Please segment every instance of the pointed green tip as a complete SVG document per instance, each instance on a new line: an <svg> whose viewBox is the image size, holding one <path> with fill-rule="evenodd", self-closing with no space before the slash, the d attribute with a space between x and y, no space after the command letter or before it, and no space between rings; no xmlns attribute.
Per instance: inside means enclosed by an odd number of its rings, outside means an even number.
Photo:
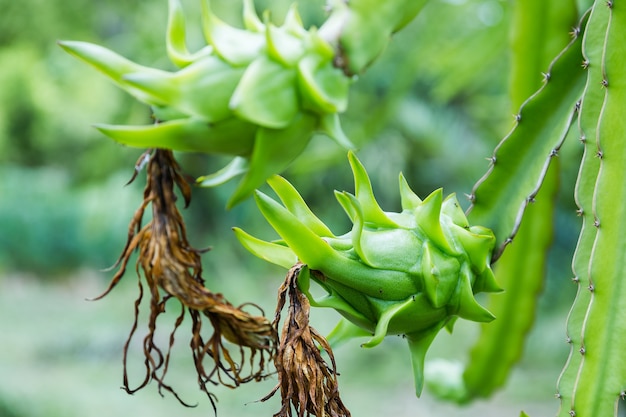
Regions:
<svg viewBox="0 0 626 417"><path fill-rule="evenodd" d="M455 194L454 193L447 196L443 202L442 207L442 212L451 218L452 222L456 225L465 228L469 228L469 223L465 214L461 207Z"/></svg>
<svg viewBox="0 0 626 417"><path fill-rule="evenodd" d="M85 43L81 41L63 40L57 40L57 45L58 45L67 52L73 54L75 50L79 49L80 46L84 44Z"/></svg>
<svg viewBox="0 0 626 417"><path fill-rule="evenodd" d="M108 76L117 83L122 83L121 77L125 74L132 72L139 72L146 68L129 60L114 52L109 49L102 46L87 42L77 41L59 41L58 44L67 52L91 65Z"/></svg>
<svg viewBox="0 0 626 417"><path fill-rule="evenodd" d="M185 20L182 6L179 0L169 0L169 6L168 21L166 35L166 50L169 57L172 62L179 67L183 67L191 63L192 60L187 48L185 39L186 35Z"/></svg>
<svg viewBox="0 0 626 417"><path fill-rule="evenodd" d="M355 190L355 195L363 211L363 220L367 223L373 223L380 227L387 227L394 228L399 226L388 217L379 205L375 198L370 179L364 166L350 149L348 156L354 178Z"/></svg>
<svg viewBox="0 0 626 417"><path fill-rule="evenodd" d="M449 227L463 247L473 267L480 272L489 266L491 254L495 243L495 238L493 234L489 229L485 229L473 227L468 229L454 224Z"/></svg>
<svg viewBox="0 0 626 417"><path fill-rule="evenodd" d="M495 293L499 293L505 291L496 281L494 272L490 267L486 267L484 271L477 277L475 282L473 286L473 292L476 293L482 292Z"/></svg>
<svg viewBox="0 0 626 417"><path fill-rule="evenodd" d="M407 180L401 172L399 175L399 185L401 200L401 205L403 210L413 210L419 206L423 202L414 192L410 187Z"/></svg>
<svg viewBox="0 0 626 417"><path fill-rule="evenodd" d="M467 263L463 265L460 276L460 281L458 285L457 294L458 297L456 313L459 317L477 322L492 322L496 317L488 310L476 301L471 284L471 278L472 274L469 270Z"/></svg>
<svg viewBox="0 0 626 417"><path fill-rule="evenodd" d="M446 253L451 254L459 254L449 243L444 233L441 223L441 214L443 199L443 190L440 188L431 193L414 211L416 220L418 225L435 244L440 249Z"/></svg>
<svg viewBox="0 0 626 417"><path fill-rule="evenodd" d="M243 20L244 26L247 30L259 33L263 33L265 30L265 26L258 16L255 9L253 0L244 0L243 9Z"/></svg>
<svg viewBox="0 0 626 417"><path fill-rule="evenodd" d="M414 303L414 298L410 296L407 300L401 303L397 303L386 309L381 315L376 325L374 334L370 340L360 346L367 348L373 347L381 343L387 334L389 325L393 318L398 315Z"/></svg>
<svg viewBox="0 0 626 417"><path fill-rule="evenodd" d="M189 119L180 119L156 124L135 126L131 125L116 125L98 124L94 126L98 130L119 143L129 146L143 148L160 148L184 151L212 153L214 148L214 142L207 140L207 136L210 132L210 128L206 123L201 120Z"/></svg>
<svg viewBox="0 0 626 417"><path fill-rule="evenodd" d="M442 321L427 329L405 335L408 341L411 357L411 361L413 370L416 396L419 398L423 390L424 382L424 371L425 357L428 349L441 328L445 325L445 321Z"/></svg>
<svg viewBox="0 0 626 417"><path fill-rule="evenodd" d="M256 256L271 263L275 264L288 269L297 263L297 257L290 248L261 240L247 233L241 229L236 227L232 229L234 231L235 235L244 248Z"/></svg>
<svg viewBox="0 0 626 417"><path fill-rule="evenodd" d="M446 322L445 327L448 333L452 333L454 329L454 324L455 326L457 319L458 321L458 316L451 316Z"/></svg>
<svg viewBox="0 0 626 417"><path fill-rule="evenodd" d="M352 143L343 130L341 126L339 115L335 113L321 115L319 129L327 135L337 143L344 148L349 150L356 149L356 145Z"/></svg>
<svg viewBox="0 0 626 417"><path fill-rule="evenodd" d="M303 22L299 13L298 9L298 5L295 1L294 3L292 3L287 12L283 26L287 28L289 31L295 35L303 36L307 33L303 26Z"/></svg>
<svg viewBox="0 0 626 417"><path fill-rule="evenodd" d="M477 322L487 323L493 321L496 317L488 310L479 304L476 300L472 297L471 301L468 296L460 305L459 310L457 313L459 316L465 319Z"/></svg>
<svg viewBox="0 0 626 417"><path fill-rule="evenodd" d="M276 201L260 191L256 190L254 196L257 206L265 218L302 262L308 265L313 269L323 270L328 262L337 262L338 256L327 242L326 242L300 221L297 217Z"/></svg>
<svg viewBox="0 0 626 417"><path fill-rule="evenodd" d="M335 237L331 231L310 209L302 197L298 192L295 187L284 178L278 175L268 177L267 182L281 200L284 206L304 224L319 236L328 237Z"/></svg>
<svg viewBox="0 0 626 417"><path fill-rule="evenodd" d="M335 190L334 193L336 199L343 209L351 221L354 223L356 214L348 196L346 195L350 193L344 191L342 192Z"/></svg>

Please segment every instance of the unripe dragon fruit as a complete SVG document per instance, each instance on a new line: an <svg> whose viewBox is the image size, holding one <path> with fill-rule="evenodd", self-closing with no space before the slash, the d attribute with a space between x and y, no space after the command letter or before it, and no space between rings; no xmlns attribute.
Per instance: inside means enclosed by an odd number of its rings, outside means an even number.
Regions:
<svg viewBox="0 0 626 417"><path fill-rule="evenodd" d="M96 125L101 132L122 144L143 148L155 148L232 155L233 161L221 170L198 180L201 185L214 186L240 175L244 176L229 202L230 207L248 196L270 176L282 172L304 149L315 132L323 132L347 148L353 147L340 128L338 114L346 109L350 78L333 65L336 49L322 38L316 28L305 30L296 9L292 6L280 28L271 24L266 13L262 22L254 10L252 0L244 0L244 30L229 26L212 13L209 0L203 0L202 16L203 30L208 45L195 53L189 53L185 43L185 22L179 0L169 0L169 18L166 42L169 59L180 69L171 72L139 65L103 47L85 42L67 41L59 42L65 50L90 64L108 76L120 87L141 101L151 106L156 123L145 126Z"/></svg>
<svg viewBox="0 0 626 417"><path fill-rule="evenodd" d="M273 176L268 182L283 204L258 191L256 195L257 204L266 219L283 239L277 242L266 242L251 236L240 229L234 231L242 244L255 255L286 268L299 262L306 265L299 278L299 285L313 306L334 308L352 324L347 329L344 322L329 337L334 340L348 335L367 334L372 338L362 346L371 347L380 343L386 335L404 335L410 346L417 396L422 392L425 354L436 334L445 326L450 330L457 317L479 322L489 322L495 317L474 299L475 293L500 291L490 267L490 261L496 238L490 230L480 226L470 226L454 194L443 199L441 188L422 201L409 187L404 177L400 174L400 190L402 211L398 213L384 212L375 199L367 172L354 154L350 153L349 158L355 180L355 193L336 192L336 198L352 222L352 231L338 237L318 218L313 214L295 188L281 177ZM314 299L308 290L311 278L329 293L321 299Z"/></svg>

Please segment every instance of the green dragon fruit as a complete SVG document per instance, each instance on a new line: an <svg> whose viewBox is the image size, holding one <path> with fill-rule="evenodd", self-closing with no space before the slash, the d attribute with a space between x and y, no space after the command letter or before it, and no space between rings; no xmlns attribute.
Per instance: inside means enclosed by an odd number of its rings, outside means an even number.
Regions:
<svg viewBox="0 0 626 417"><path fill-rule="evenodd" d="M304 149L315 132L323 132L347 148L353 147L340 128L338 114L346 109L348 90L351 80L341 69L334 66L335 48L321 37L316 28L305 30L296 9L292 7L280 28L270 23L267 13L261 21L255 12L252 0L245 0L243 16L244 30L229 26L212 13L209 0L203 0L202 16L203 30L208 45L193 54L188 51L185 41L185 21L179 0L169 0L169 16L166 43L169 58L179 69L172 72L139 65L103 47L85 42L65 41L59 43L67 51L100 70L120 87L152 108L155 124L143 126L95 125L101 132L122 144L143 148L156 148L230 155L235 158L226 167L215 173L198 179L199 184L206 186L219 185L237 176L243 177L228 204L232 206L248 196L270 176L282 172Z"/></svg>
<svg viewBox="0 0 626 417"><path fill-rule="evenodd" d="M314 306L334 308L345 318L328 338L334 342L353 335L368 335L372 338L362 346L371 347L380 343L386 335L405 335L410 347L417 396L421 394L423 386L424 363L426 352L437 333L446 326L450 331L457 317L479 322L489 322L495 317L475 300L474 293L500 291L490 267L491 255L496 239L490 230L480 226L470 226L455 196L451 195L444 199L441 188L422 200L411 190L404 177L400 174L400 192L402 209L400 213L384 212L375 199L366 170L354 154L350 153L349 158L355 180L355 193L335 192L336 198L352 222L352 231L338 237L311 211L293 186L280 176L274 176L267 181L282 201L282 205L261 192L256 191L256 202L261 212L283 240L269 243L256 238L237 228L235 232L241 243L254 254L270 262L288 268L299 262L306 265L299 276L299 287ZM314 299L308 290L312 279L328 293L324 298Z"/></svg>

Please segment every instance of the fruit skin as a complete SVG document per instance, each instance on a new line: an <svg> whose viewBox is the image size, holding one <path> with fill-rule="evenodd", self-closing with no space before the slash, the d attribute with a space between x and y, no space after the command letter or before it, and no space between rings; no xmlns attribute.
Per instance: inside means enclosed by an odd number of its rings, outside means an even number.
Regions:
<svg viewBox="0 0 626 417"><path fill-rule="evenodd" d="M309 298L312 306L335 308L352 326L342 323L329 337L334 343L349 336L370 334L371 339L362 346L372 347L380 343L386 335L404 335L409 343L415 376L416 394L420 395L423 385L424 358L428 347L440 329L446 326L450 331L457 316L482 323L493 320L493 315L475 301L474 293L500 291L489 264L496 239L490 230L479 226L470 226L454 195L444 198L441 188L422 201L411 189L400 174L401 213L384 212L376 202L366 170L353 153L348 154L355 180L355 193L335 192L336 198L353 223L352 231L337 237L312 213L294 187L281 177L271 177L268 182L283 204L258 191L255 196L259 209L283 240L276 242L266 242L251 236L240 229L234 231L242 244L255 255L287 268L298 262L305 264L298 281L300 288ZM311 279L325 289L329 295L315 300L309 291Z"/></svg>
<svg viewBox="0 0 626 417"><path fill-rule="evenodd" d="M333 65L335 52L331 44L320 37L316 28L305 30L294 6L290 9L281 27L273 25L265 14L262 22L257 15L251 0L244 1L244 30L229 26L212 12L209 0L203 0L202 17L203 31L208 45L193 54L188 51L185 42L185 21L179 0L169 0L169 17L166 40L166 47L169 58L178 70L166 71L137 64L103 47L86 42L68 41L58 42L62 48L101 71L121 88L151 107L156 124L143 126L118 126L102 124L95 126L103 133L121 144L143 148L159 147L174 150L231 155L235 158L229 166L200 180L199 185L215 186L238 176L244 176L228 202L230 208L247 197L270 176L282 172L303 150L316 132L323 132L346 148L353 147L339 126L338 114L347 108L348 89L353 80Z"/></svg>

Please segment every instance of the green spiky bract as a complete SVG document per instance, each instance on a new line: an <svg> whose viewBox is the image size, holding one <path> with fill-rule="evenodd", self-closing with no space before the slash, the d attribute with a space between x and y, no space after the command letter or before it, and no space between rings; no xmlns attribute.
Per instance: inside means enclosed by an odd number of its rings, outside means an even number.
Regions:
<svg viewBox="0 0 626 417"><path fill-rule="evenodd" d="M243 245L254 254L268 261L287 268L298 262L305 264L299 279L300 288L309 298L313 306L334 308L346 318L329 337L334 342L348 336L368 334L372 337L362 346L373 347L380 343L386 335L404 335L409 343L415 380L416 394L420 396L423 386L424 361L427 350L437 333L444 327L451 329L455 319L459 317L479 322L489 322L495 317L475 300L474 293L500 291L489 265L495 240L491 230L478 226L470 226L454 195L444 198L441 188L422 200L411 190L404 177L400 174L400 190L402 209L400 213L385 212L377 203L366 170L354 154L350 153L349 158L355 180L355 193L336 192L336 198L353 224L352 230L342 235L336 235L313 214L295 188L281 177L273 176L268 182L283 204L260 192L256 193L257 206L283 240L279 242L266 242L251 236L240 229L234 231ZM308 290L312 279L329 293L321 299L314 299Z"/></svg>
<svg viewBox="0 0 626 417"><path fill-rule="evenodd" d="M178 69L171 72L139 65L103 47L85 42L65 41L59 43L64 49L101 71L120 87L141 101L151 106L156 123L144 126L96 125L100 131L121 144L143 148L159 147L175 150L231 155L235 158L226 168L200 179L199 185L214 186L239 176L243 177L227 205L232 206L248 196L270 176L283 171L304 149L315 132L325 133L347 149L353 147L339 126L338 114L346 109L348 89L352 79L333 64L335 52L330 43L320 37L316 28L305 30L294 6L290 9L282 26L272 25L266 15L262 21L256 14L251 0L244 1L244 29L232 27L221 20L212 12L209 0L203 0L202 21L204 34L208 45L193 54L188 51L185 42L186 29L182 8L178 0L169 0L169 18L166 41L169 59Z"/></svg>

